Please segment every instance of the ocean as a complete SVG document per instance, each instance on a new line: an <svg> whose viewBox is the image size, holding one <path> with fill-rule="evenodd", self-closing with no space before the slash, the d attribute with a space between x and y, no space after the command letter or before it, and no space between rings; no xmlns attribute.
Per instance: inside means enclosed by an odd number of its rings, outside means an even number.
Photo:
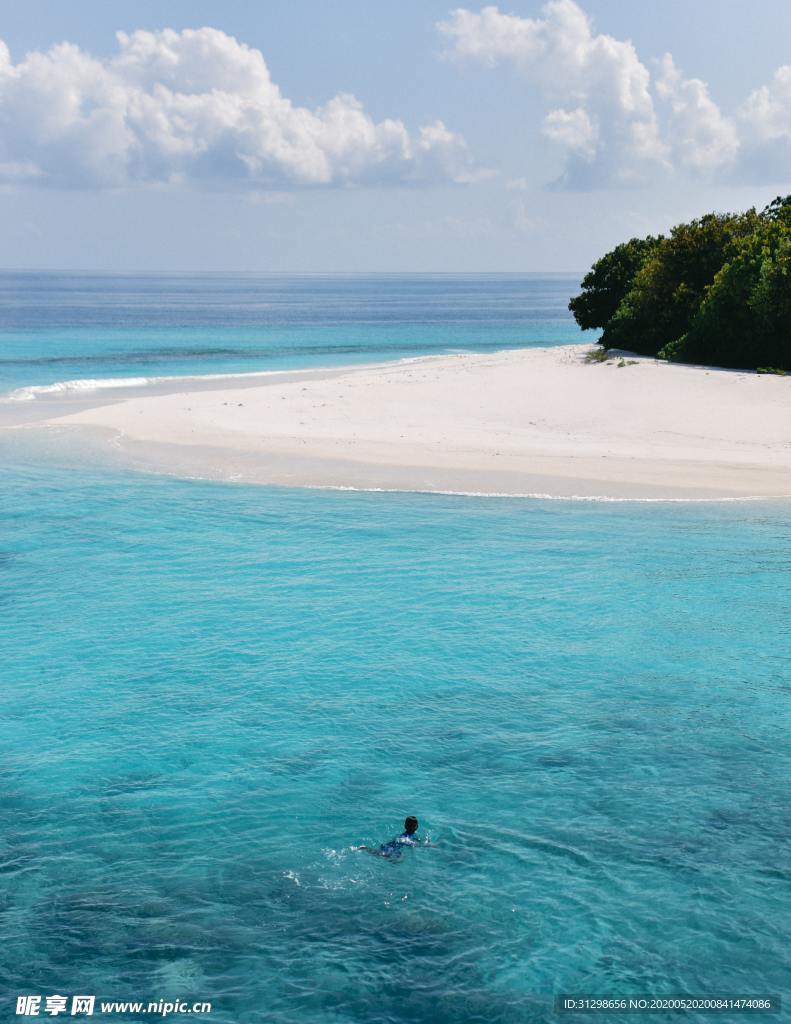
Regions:
<svg viewBox="0 0 791 1024"><path fill-rule="evenodd" d="M0 435L0 703L0 934L3 1019L15 1019L16 997L83 994L102 1000L211 1002L214 1024L556 1023L555 996L768 995L787 990L791 922L789 670L791 511L785 502L617 503L297 490L149 476L8 432ZM45 402L36 389L75 380L83 390L118 380L366 362L430 353L568 343L582 340L565 307L579 280L565 275L154 276L0 274L0 391ZM399 833L411 813L434 845L388 860L356 851ZM143 1022L152 1016L133 1010L115 1018Z"/></svg>
<svg viewBox="0 0 791 1024"><path fill-rule="evenodd" d="M253 372L264 370L342 365L456 351L481 351L578 341L581 336L565 306L579 279L568 275L394 275L117 275L17 273L0 273L0 394L19 388L72 381Z"/></svg>

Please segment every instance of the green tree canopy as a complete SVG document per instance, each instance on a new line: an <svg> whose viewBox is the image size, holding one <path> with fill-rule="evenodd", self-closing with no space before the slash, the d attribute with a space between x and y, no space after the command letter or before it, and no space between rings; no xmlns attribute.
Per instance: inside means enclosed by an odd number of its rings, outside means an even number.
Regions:
<svg viewBox="0 0 791 1024"><path fill-rule="evenodd" d="M759 218L754 210L742 215L708 215L698 220L675 227L646 260L636 275L634 283L605 328L604 343L607 347L627 348L643 354L656 355L661 348L679 338L686 330L701 302L706 289L726 260L735 240L750 233Z"/></svg>
<svg viewBox="0 0 791 1024"><path fill-rule="evenodd" d="M582 329L597 327L604 329L599 341L605 348L617 347L673 360L749 368L770 367L791 370L791 196L775 198L759 215L753 208L742 214L710 214L673 228L667 237L633 239L600 258L583 281L581 294L572 299L569 306Z"/></svg>
<svg viewBox="0 0 791 1024"><path fill-rule="evenodd" d="M650 236L643 239L635 238L619 245L596 262L582 281L582 293L569 301L569 307L582 329L604 328L613 316L624 297L631 288L636 274L648 255L652 253L661 239Z"/></svg>
<svg viewBox="0 0 791 1024"><path fill-rule="evenodd" d="M791 369L791 230L779 219L772 219L743 241L731 258L719 271L685 334L661 350L659 356L675 361L703 363L729 367Z"/></svg>

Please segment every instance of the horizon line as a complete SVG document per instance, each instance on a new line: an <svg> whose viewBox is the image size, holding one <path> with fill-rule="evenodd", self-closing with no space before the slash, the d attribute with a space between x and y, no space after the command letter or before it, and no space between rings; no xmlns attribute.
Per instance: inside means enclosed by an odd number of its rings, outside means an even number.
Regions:
<svg viewBox="0 0 791 1024"><path fill-rule="evenodd" d="M426 275L445 276L478 275L523 276L536 275L573 276L586 273L586 270L377 270L278 270L206 269L182 268L178 269L148 268L126 268L118 269L87 267L66 268L62 267L0 267L0 274L48 273L53 274L92 274L125 275L137 274L170 275L184 274L217 275L221 274L291 276L417 276Z"/></svg>

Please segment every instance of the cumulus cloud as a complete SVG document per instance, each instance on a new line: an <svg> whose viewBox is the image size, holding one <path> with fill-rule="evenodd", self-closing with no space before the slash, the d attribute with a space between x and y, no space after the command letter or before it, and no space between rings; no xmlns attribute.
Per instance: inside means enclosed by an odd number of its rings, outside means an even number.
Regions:
<svg viewBox="0 0 791 1024"><path fill-rule="evenodd" d="M14 65L6 45L0 41L0 180L53 186L110 187L187 181L213 186L240 186L269 189L356 184L379 185L471 180L475 175L463 140L438 121L411 134L400 119L373 120L353 95L339 94L317 109L296 106L273 82L261 52L214 28L117 33L118 53L99 60L71 43L62 43L45 52L33 52Z"/></svg>
<svg viewBox="0 0 791 1024"><path fill-rule="evenodd" d="M564 155L564 169L556 185L579 189L648 182L678 170L733 179L762 172L766 181L777 175L770 159L758 159L772 152L776 168L791 155L791 65L778 69L771 83L755 91L735 116L725 116L710 95L705 81L684 77L669 53L660 61L654 78L631 42L595 32L588 16L574 0L550 0L536 19L502 13L495 5L475 12L459 7L437 26L450 42L449 56L490 66L506 61L540 92L548 108L541 131Z"/></svg>
<svg viewBox="0 0 791 1024"><path fill-rule="evenodd" d="M553 107L544 120L543 133L569 155L564 179L568 184L585 186L608 179L627 183L641 179L648 169L666 164L667 148L661 139L650 86L650 73L639 59L632 43L594 32L586 13L572 0L550 0L538 18L526 18L501 13L494 5L475 13L461 8L452 11L448 20L439 24L439 30L452 41L452 55L491 65L508 60L543 93Z"/></svg>
<svg viewBox="0 0 791 1024"><path fill-rule="evenodd" d="M559 109L549 112L544 121L543 134L571 152L577 152L589 159L594 157L598 144L598 128L584 108L579 107L572 111Z"/></svg>
<svg viewBox="0 0 791 1024"><path fill-rule="evenodd" d="M710 97L707 85L699 79L685 79L675 65L671 54L666 54L660 63L660 74L656 83L657 95L669 104L671 129L670 133L674 151L681 163L697 170L707 170L720 169L732 163L736 157L740 146L737 130L732 120L724 116Z"/></svg>
<svg viewBox="0 0 791 1024"><path fill-rule="evenodd" d="M741 137L745 140L739 168L742 176L753 182L772 181L787 186L791 164L791 65L784 65L776 70L770 82L753 91L737 112Z"/></svg>
<svg viewBox="0 0 791 1024"><path fill-rule="evenodd" d="M751 93L741 110L740 114L755 137L762 141L791 140L791 65L783 65L775 71L772 81Z"/></svg>

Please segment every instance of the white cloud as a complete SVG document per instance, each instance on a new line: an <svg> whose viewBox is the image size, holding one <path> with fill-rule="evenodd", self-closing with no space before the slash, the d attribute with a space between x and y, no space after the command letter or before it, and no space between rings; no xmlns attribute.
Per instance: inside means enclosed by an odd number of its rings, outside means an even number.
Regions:
<svg viewBox="0 0 791 1024"><path fill-rule="evenodd" d="M544 135L569 150L578 152L586 158L591 158L595 156L599 135L598 128L583 107L579 107L571 111L560 109L553 110L544 118L543 131Z"/></svg>
<svg viewBox="0 0 791 1024"><path fill-rule="evenodd" d="M381 185L470 180L475 175L463 140L438 121L411 135L401 120L374 121L354 96L340 93L315 111L292 103L272 81L262 53L215 29L201 28L196 30L118 33L118 53L98 60L71 43L62 43L45 52L31 52L19 64L12 64L7 46L0 40L0 179L58 186L114 187L145 183L194 182L214 186L248 186L259 190L354 184Z"/></svg>
<svg viewBox="0 0 791 1024"><path fill-rule="evenodd" d="M536 19L501 13L495 5L477 12L457 8L437 27L451 42L450 56L491 65L510 62L539 92L548 108L541 131L564 155L564 170L556 185L578 188L645 183L679 170L697 174L720 175L732 181L743 177L776 181L791 156L791 65L778 69L770 83L752 93L735 118L724 115L710 95L705 81L683 77L668 53L662 60L655 82L630 41L595 33L590 20L575 0L550 0Z"/></svg>
<svg viewBox="0 0 791 1024"><path fill-rule="evenodd" d="M736 158L740 145L736 128L733 122L722 114L719 108L710 97L705 83L698 79L685 79L675 65L672 57L668 52L660 63L660 74L656 83L656 90L659 97L668 103L671 114L671 136L674 153L681 163L697 170L717 170L729 165Z"/></svg>
<svg viewBox="0 0 791 1024"><path fill-rule="evenodd" d="M784 65L777 69L768 83L753 91L735 113L742 146L734 173L735 178L753 183L769 183L783 191L788 191L791 165L791 65Z"/></svg>
<svg viewBox="0 0 791 1024"><path fill-rule="evenodd" d="M747 129L757 139L761 141L791 140L791 65L784 65L777 69L770 84L763 86L751 93L740 112Z"/></svg>
<svg viewBox="0 0 791 1024"><path fill-rule="evenodd" d="M661 140L650 87L650 73L639 59L632 44L604 34L595 34L584 11L572 0L552 0L543 8L542 17L533 19L504 14L491 5L476 13L462 9L452 11L449 19L437 26L453 43L452 55L489 64L511 61L526 78L540 89L549 104L559 104L546 115L543 132L569 155L565 174L568 184L586 186L612 179L630 182L666 161L667 149Z"/></svg>

